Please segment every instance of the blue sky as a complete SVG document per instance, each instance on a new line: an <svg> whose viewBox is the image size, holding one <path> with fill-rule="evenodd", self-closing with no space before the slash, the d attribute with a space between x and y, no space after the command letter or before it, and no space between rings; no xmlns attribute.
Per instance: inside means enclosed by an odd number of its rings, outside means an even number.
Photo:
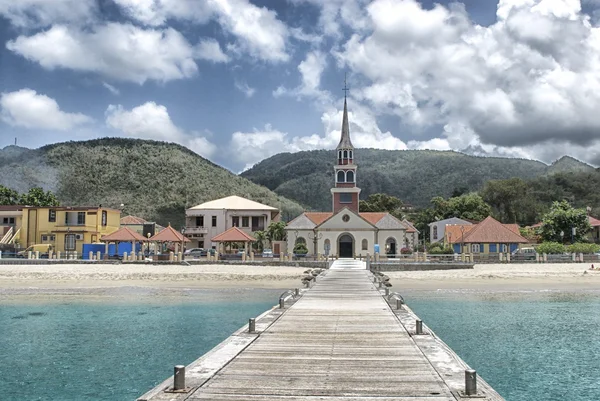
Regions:
<svg viewBox="0 0 600 401"><path fill-rule="evenodd" d="M176 141L236 173L275 153L335 147L340 132L344 74L348 75L351 133L355 146L394 149L456 149L474 154L534 158L548 163L565 154L600 165L600 121L597 116L600 103L600 33L596 20L599 1L557 0L465 0L461 2L400 0L23 0L0 0L0 147L15 143L32 148L55 142L113 136Z"/></svg>

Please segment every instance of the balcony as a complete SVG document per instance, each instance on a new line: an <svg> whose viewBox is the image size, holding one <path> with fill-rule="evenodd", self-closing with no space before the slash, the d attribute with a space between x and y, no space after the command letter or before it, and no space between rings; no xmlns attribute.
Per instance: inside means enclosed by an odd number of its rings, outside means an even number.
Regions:
<svg viewBox="0 0 600 401"><path fill-rule="evenodd" d="M186 227L185 229L185 233L186 235L199 234L206 234L208 233L208 229L204 227Z"/></svg>

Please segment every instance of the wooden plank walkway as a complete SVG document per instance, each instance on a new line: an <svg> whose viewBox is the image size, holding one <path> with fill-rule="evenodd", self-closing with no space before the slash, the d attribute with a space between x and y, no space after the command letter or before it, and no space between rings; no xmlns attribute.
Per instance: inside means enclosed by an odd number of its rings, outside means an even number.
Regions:
<svg viewBox="0 0 600 401"><path fill-rule="evenodd" d="M460 391L465 365L426 327L426 335L414 336L414 314L408 310L393 311L372 281L373 276L365 267L364 261L339 260L317 280L316 284L287 310L274 309L264 323L257 322L257 335L238 331L227 341L215 348L223 347L219 352L225 355L223 362L197 362L191 366L196 384L187 394L164 393L165 383L141 399L145 400L280 401L318 400L363 401L454 401L462 399ZM478 400L504 400L481 379L486 391L477 395ZM227 349L236 343L242 345L234 356Z"/></svg>

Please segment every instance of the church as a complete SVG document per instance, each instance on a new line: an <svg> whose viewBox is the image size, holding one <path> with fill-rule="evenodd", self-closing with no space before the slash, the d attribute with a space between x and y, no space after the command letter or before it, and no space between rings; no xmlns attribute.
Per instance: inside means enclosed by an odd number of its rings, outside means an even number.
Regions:
<svg viewBox="0 0 600 401"><path fill-rule="evenodd" d="M287 252L291 254L296 244L304 242L310 255L319 255L336 256L340 258L351 258L356 256L377 253L391 255L399 254L402 248L412 248L418 243L418 232L412 224L406 220L401 221L387 212L360 212L359 207L360 189L357 185L357 165L354 155L354 148L351 142L347 108L347 101L345 97L340 141L336 149L333 176L334 185L331 189L332 203L332 210L327 212L305 212L287 224L286 228L287 238Z"/></svg>

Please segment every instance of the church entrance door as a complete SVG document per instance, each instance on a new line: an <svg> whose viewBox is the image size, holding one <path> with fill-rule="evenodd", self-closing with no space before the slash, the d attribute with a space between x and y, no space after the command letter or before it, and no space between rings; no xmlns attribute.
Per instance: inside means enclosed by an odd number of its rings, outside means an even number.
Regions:
<svg viewBox="0 0 600 401"><path fill-rule="evenodd" d="M346 234L341 236L338 241L338 249L339 257L342 258L352 258L353 256L353 248L354 242L353 238L349 235Z"/></svg>

